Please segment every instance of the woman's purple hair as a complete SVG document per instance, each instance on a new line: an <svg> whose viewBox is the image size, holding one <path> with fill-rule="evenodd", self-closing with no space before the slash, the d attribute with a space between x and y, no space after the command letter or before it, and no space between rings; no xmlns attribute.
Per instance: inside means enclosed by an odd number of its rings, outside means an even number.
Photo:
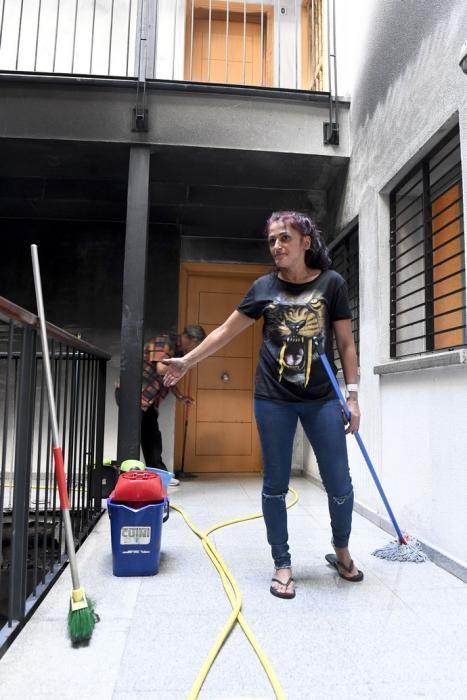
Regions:
<svg viewBox="0 0 467 700"><path fill-rule="evenodd" d="M271 224L280 221L290 224L296 230L304 236L310 236L311 240L311 246L309 250L305 251L305 264L310 268L315 268L325 270L331 266L331 259L323 239L320 231L311 219L305 215L301 213L293 211L278 211L272 213L266 223L265 231L265 235L268 235Z"/></svg>

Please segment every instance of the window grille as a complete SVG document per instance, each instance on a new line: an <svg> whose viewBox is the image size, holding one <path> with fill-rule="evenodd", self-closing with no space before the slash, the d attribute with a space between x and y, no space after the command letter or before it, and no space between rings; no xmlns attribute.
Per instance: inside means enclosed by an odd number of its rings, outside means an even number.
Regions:
<svg viewBox="0 0 467 700"><path fill-rule="evenodd" d="M465 297L465 273L462 186L459 129L450 132L403 180L390 194L390 356L394 358L463 346L466 342Z"/></svg>
<svg viewBox="0 0 467 700"><path fill-rule="evenodd" d="M359 355L359 253L358 226L355 226L347 233L343 237L339 237L334 245L330 244L329 248L333 263L333 269L340 273L347 283L350 306L352 314L352 329L357 352ZM340 362L337 351L337 348L334 341L334 359L336 364L340 369Z"/></svg>

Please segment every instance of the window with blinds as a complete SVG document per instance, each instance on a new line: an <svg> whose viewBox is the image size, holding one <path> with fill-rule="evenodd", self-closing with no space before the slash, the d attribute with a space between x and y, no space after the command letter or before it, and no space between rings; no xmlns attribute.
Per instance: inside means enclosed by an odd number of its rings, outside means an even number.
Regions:
<svg viewBox="0 0 467 700"><path fill-rule="evenodd" d="M358 226L353 226L350 231L343 236L337 238L335 245L331 244L329 248L332 259L332 267L343 276L347 284L349 297L350 306L352 314L352 329L357 352L359 355L359 255ZM340 361L338 356L337 349L334 341L334 357L336 365L340 368Z"/></svg>
<svg viewBox="0 0 467 700"><path fill-rule="evenodd" d="M461 162L459 132L457 127L411 171L390 195L390 270L391 288L390 355L394 358L463 346L466 342L465 293L465 268Z"/></svg>

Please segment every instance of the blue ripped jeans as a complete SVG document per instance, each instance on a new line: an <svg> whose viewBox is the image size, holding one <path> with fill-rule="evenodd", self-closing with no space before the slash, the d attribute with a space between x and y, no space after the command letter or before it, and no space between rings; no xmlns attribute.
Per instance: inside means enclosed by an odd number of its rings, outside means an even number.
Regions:
<svg viewBox="0 0 467 700"><path fill-rule="evenodd" d="M255 415L261 442L264 470L262 504L268 539L276 568L290 567L291 561L289 550L285 500L288 489L291 469L293 442L299 419L316 456L322 481L327 493L334 546L347 547L351 529L353 502L353 492L348 463L345 431L339 402L335 399L298 402L276 401L255 398Z"/></svg>

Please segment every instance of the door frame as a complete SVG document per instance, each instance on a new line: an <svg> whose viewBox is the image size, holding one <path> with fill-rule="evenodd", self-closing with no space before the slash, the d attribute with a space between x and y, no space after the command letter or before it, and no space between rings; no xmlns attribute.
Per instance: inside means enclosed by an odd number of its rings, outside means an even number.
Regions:
<svg viewBox="0 0 467 700"><path fill-rule="evenodd" d="M187 317L187 299L189 279L196 276L219 278L235 278L242 277L248 279L252 282L260 276L266 274L274 269L272 264L211 263L182 262L180 268L178 325L180 334L187 324L198 324L198 319L191 319ZM175 412L174 459L174 471L180 470L182 458L182 450L185 416L184 405L177 400ZM186 393L187 381L185 376L178 386L181 393Z"/></svg>

